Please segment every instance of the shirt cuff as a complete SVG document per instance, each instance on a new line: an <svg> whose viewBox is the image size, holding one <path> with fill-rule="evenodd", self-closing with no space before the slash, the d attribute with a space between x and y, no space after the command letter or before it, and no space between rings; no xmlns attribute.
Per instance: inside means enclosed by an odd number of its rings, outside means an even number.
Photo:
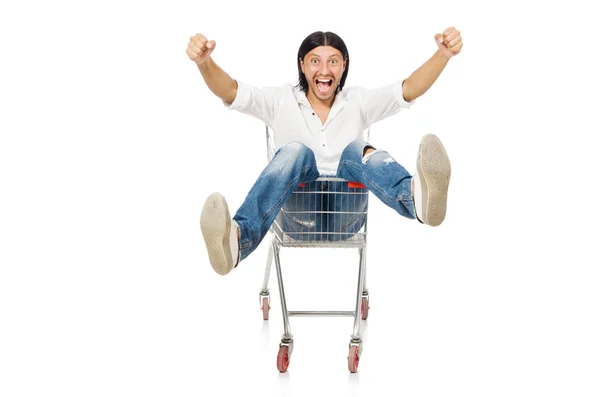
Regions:
<svg viewBox="0 0 600 397"><path fill-rule="evenodd" d="M396 94L395 93L398 102L400 103L401 107L407 109L409 108L415 103L416 99L413 100L409 102L404 99L403 90L403 84L405 80L402 80L397 83Z"/></svg>
<svg viewBox="0 0 600 397"><path fill-rule="evenodd" d="M222 102L225 108L231 110L236 110L238 111L245 108L248 102L250 95L250 90L248 86L244 83L238 80L234 79L237 84L237 89L236 96L234 100L231 104L228 103L223 100Z"/></svg>

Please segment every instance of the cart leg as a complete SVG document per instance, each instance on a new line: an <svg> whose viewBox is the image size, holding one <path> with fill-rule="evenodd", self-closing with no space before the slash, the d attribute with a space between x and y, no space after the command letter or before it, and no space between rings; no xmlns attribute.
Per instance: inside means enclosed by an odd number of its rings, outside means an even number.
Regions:
<svg viewBox="0 0 600 397"><path fill-rule="evenodd" d="M359 257L363 265L362 282L362 295L364 296L368 296L368 290L366 281L367 267L367 258L366 260L367 248L365 247L363 248L359 248Z"/></svg>
<svg viewBox="0 0 600 397"><path fill-rule="evenodd" d="M281 269L279 251L280 253L280 248L274 240L272 244L277 276L279 289L280 298L282 310L282 315L284 323L284 332L283 339L288 340L292 340L292 336L290 328L289 315L286 302L283 282Z"/></svg>
<svg viewBox="0 0 600 397"><path fill-rule="evenodd" d="M286 372L290 361L293 350L293 336L291 332L289 321L289 315L286 302L281 269L279 251L280 253L280 248L273 238L272 247L280 295L280 299L282 310L282 315L284 323L284 334L282 337L279 347L279 351L277 359L277 367L280 372Z"/></svg>
<svg viewBox="0 0 600 397"><path fill-rule="evenodd" d="M355 311L354 322L354 327L352 337L353 342L357 343L361 342L360 329L361 305L363 296L365 278L365 249L360 247L359 251L360 255L359 270L358 285L356 297Z"/></svg>
<svg viewBox="0 0 600 397"><path fill-rule="evenodd" d="M262 286L261 293L267 293L268 295L269 291L268 287L270 276L270 272L273 260L273 246L270 246L268 254L267 263L265 271L263 284Z"/></svg>
<svg viewBox="0 0 600 397"><path fill-rule="evenodd" d="M354 320L354 327L349 346L348 363L348 368L351 373L356 373L360 356L362 352L362 341L360 333L360 322L363 311L362 312L363 295L365 278L365 249L360 247L359 251L360 257L359 268L358 285L356 295L356 300Z"/></svg>
<svg viewBox="0 0 600 397"><path fill-rule="evenodd" d="M270 293L268 288L270 276L270 272L273 260L273 248L272 245L269 249L263 284L259 296L260 305L264 320L268 320L269 316L270 304Z"/></svg>
<svg viewBox="0 0 600 397"><path fill-rule="evenodd" d="M359 255L362 262L363 269L362 278L362 288L361 309L361 319L366 321L368 317L369 307L369 294L368 289L366 283L367 263L366 252L367 248L365 246L362 250L362 255L360 252L361 249L359 249Z"/></svg>

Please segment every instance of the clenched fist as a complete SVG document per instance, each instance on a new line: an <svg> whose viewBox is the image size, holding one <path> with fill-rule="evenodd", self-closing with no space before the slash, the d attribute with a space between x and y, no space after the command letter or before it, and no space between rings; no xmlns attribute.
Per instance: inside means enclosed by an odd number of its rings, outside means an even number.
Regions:
<svg viewBox="0 0 600 397"><path fill-rule="evenodd" d="M450 27L441 34L436 34L435 39L441 53L448 58L450 58L458 54L461 50L463 46L462 38L459 31L454 28L455 27Z"/></svg>
<svg viewBox="0 0 600 397"><path fill-rule="evenodd" d="M197 34L191 37L186 50L188 57L198 65L199 65L206 61L210 56L216 46L216 42L213 40L209 41L203 34Z"/></svg>

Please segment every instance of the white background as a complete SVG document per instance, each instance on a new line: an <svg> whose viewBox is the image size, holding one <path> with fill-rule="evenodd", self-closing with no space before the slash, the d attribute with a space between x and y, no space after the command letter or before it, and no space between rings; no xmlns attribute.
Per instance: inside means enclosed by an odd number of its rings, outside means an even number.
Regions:
<svg viewBox="0 0 600 397"><path fill-rule="evenodd" d="M598 38L594 14L579 1L510 1L492 2L442 1L370 2L197 1L178 2L96 1L3 2L0 8L0 390L1 396L300 396L311 395L504 396L598 396L600 392L600 275L598 255L598 175L597 148ZM288 374L279 374L274 363L283 328L275 278L271 277L272 319L264 323L257 298L268 247L267 240L229 276L219 277L209 266L198 223L203 201L212 191L222 191L235 211L267 161L262 122L228 110L210 93L185 51L190 36L200 31L218 43L213 57L232 77L260 86L297 82L295 59L301 41L315 30L333 30L345 40L352 58L347 85L376 86L405 78L435 52L434 35L451 25L463 32L464 51L452 60L434 87L411 109L373 126L373 144L387 150L412 173L420 136L434 132L443 140L453 165L446 222L436 229L402 218L371 196L368 261L371 310L358 374L348 374L346 356L353 321L349 318L291 318L296 345ZM356 252L282 250L282 262L289 309L352 310L357 270Z"/></svg>

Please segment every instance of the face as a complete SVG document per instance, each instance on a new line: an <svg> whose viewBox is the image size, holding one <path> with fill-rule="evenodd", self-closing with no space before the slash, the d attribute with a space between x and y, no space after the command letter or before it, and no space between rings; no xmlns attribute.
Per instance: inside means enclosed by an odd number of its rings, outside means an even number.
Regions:
<svg viewBox="0 0 600 397"><path fill-rule="evenodd" d="M346 61L344 60L340 51L330 46L319 46L308 53L301 62L301 67L308 83L309 91L308 95L313 95L321 101L327 101L333 98L335 94L336 88L340 82L346 66Z"/></svg>

